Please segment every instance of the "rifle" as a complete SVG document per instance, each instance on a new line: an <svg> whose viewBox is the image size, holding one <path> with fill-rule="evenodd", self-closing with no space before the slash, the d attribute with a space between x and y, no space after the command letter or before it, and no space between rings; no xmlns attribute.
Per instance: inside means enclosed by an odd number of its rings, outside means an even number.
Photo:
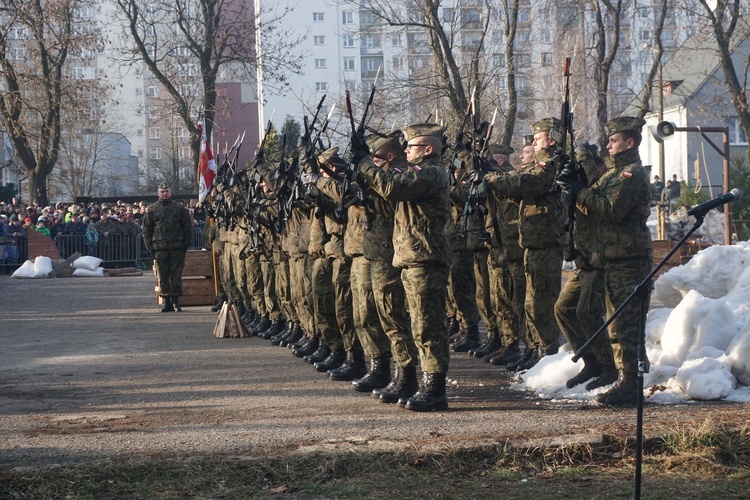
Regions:
<svg viewBox="0 0 750 500"><path fill-rule="evenodd" d="M474 111L474 102L476 87L474 87L469 102L459 131L456 137L456 142L455 140L456 147L454 147L453 156L449 165L450 185L452 186L456 183L455 174L458 167L461 166L461 161L458 157L459 148L457 147L459 142L463 141L463 135L466 123L468 119L473 117Z"/></svg>
<svg viewBox="0 0 750 500"><path fill-rule="evenodd" d="M570 95L569 91L570 67L571 58L567 57L564 61L563 72L563 77L565 78L564 91L564 98L561 111L562 131L562 136L554 161L557 168L556 179L560 176L566 165L572 164L576 172L578 172L578 167L575 161L574 155L569 155L567 151L575 151L574 142L573 115L570 109ZM577 251L575 247L574 235L576 200L563 190L560 195L560 200L567 211L567 219L564 225L564 231L568 233L568 247L564 256L565 261L570 262L574 260L577 255ZM570 143L568 145L568 135L570 139ZM554 183L553 189L558 184Z"/></svg>
<svg viewBox="0 0 750 500"><path fill-rule="evenodd" d="M351 128L352 136L357 135L364 141L364 137L366 129L367 117L375 95L377 82L381 68L379 67L374 81L372 85L368 101L365 107L359 126L355 126L351 101L350 94L347 89L345 93L345 100ZM334 211L334 220L340 223L344 222L346 218L345 205L345 199L346 195L350 189L355 168L355 165L350 163L344 173L342 184L342 193L338 205ZM364 189L360 190L362 199L358 201L364 201ZM365 230L369 229L365 226Z"/></svg>
<svg viewBox="0 0 750 500"><path fill-rule="evenodd" d="M462 220L458 232L458 238L465 238L468 230L468 220L469 216L476 212L480 215L480 234L479 239L482 241L489 241L489 235L486 231L484 222L487 212L487 208L479 201L478 184L472 181L469 189L462 216ZM496 107L492 119L487 129L481 148L477 155L476 148L477 139L472 141L475 145L472 150L473 169L477 171L480 176L478 180L480 181L486 172L484 156L485 151L493 132L498 109Z"/></svg>

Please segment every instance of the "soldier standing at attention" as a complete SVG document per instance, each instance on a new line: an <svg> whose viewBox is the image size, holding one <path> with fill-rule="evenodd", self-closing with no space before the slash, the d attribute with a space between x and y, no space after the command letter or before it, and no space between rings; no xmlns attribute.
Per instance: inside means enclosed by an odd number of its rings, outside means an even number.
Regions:
<svg viewBox="0 0 750 500"><path fill-rule="evenodd" d="M191 243L192 235L192 220L188 210L182 204L171 201L171 188L163 181L159 186L157 192L159 200L148 207L143 220L143 240L146 247L153 255L159 279L160 294L163 298L164 305L160 312L181 311L178 298L182 293L182 273L186 253Z"/></svg>
<svg viewBox="0 0 750 500"><path fill-rule="evenodd" d="M583 207L590 216L598 220L597 238L601 254L604 259L606 304L607 314L612 315L631 293L634 286L642 282L652 269L652 240L646 222L650 214L650 196L651 190L648 174L642 164L638 149L642 139L641 132L645 120L634 117L620 117L605 123L605 131L609 138L607 148L610 154L605 159L606 172L589 188L585 187L573 170L566 168L559 177L558 184L575 198L579 206ZM637 379L638 375L637 354L643 326L641 322L641 303L632 300L609 328L609 334L619 375L617 382L610 390L595 397L598 402L611 406L636 405L638 398ZM647 308L649 298L645 298Z"/></svg>
<svg viewBox="0 0 750 500"><path fill-rule="evenodd" d="M450 214L450 185L449 174L441 160L444 128L435 124L417 124L405 128L406 152L409 169L400 174L378 168L371 158L369 149L363 138L356 134L352 136L352 162L357 166L367 185L386 200L396 202L393 237L394 249L393 265L402 268L401 276L411 317L412 332L417 346L424 375L420 390L405 401L399 401L406 409L417 411L444 410L448 408L445 386L449 361L448 334L445 322L447 285L450 266L450 244L444 229Z"/></svg>
<svg viewBox="0 0 750 500"><path fill-rule="evenodd" d="M534 135L535 162L522 170L499 173L488 173L483 180L492 190L507 197L519 199L519 241L524 250L524 269L526 277L525 310L526 327L529 331L526 353L517 362L507 364L508 370L521 370L531 368L545 355L554 354L558 351L560 333L554 315L554 305L561 290L562 245L566 236L563 230L565 212L557 196L551 192L557 172L549 164L561 138L560 121L555 118L546 118L534 124L532 128Z"/></svg>

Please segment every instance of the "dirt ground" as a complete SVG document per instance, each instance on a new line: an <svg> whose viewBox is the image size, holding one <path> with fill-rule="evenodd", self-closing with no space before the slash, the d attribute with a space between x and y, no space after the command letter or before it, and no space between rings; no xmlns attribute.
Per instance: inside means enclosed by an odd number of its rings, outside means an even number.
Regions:
<svg viewBox="0 0 750 500"><path fill-rule="evenodd" d="M604 435L635 435L636 409L613 410L582 403L541 400L510 388L511 379L505 371L464 355L453 355L450 372L449 411L429 414L412 413L355 392L350 383L331 381L285 349L258 338L216 339L211 335L217 315L206 306L184 308L182 313L161 314L155 304L153 275L138 277L79 278L20 280L0 276L0 468L62 464L135 456L259 456L333 449L381 450L453 448L508 441L518 444L585 441L596 442ZM746 422L750 416L748 405L728 403L693 403L677 405L646 405L645 434L664 433L678 425L699 423L706 420Z"/></svg>

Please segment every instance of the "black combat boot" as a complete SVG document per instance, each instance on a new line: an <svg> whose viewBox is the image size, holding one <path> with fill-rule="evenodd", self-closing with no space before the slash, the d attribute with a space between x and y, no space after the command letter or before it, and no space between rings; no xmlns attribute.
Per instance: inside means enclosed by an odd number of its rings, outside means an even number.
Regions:
<svg viewBox="0 0 750 500"><path fill-rule="evenodd" d="M602 404L615 407L628 406L632 406L638 404L638 387L637 374L623 371L620 371L618 380L610 390L596 396L596 401Z"/></svg>
<svg viewBox="0 0 750 500"><path fill-rule="evenodd" d="M522 369L521 366L539 359L538 352L537 348L531 348L527 346L522 356L519 357L516 361L507 363L506 367L508 371L514 372Z"/></svg>
<svg viewBox="0 0 750 500"><path fill-rule="evenodd" d="M319 335L314 335L307 338L307 342L302 346L299 347L292 350L292 354L297 357L301 358L312 355L318 349L319 343Z"/></svg>
<svg viewBox="0 0 750 500"><path fill-rule="evenodd" d="M487 336L484 342L477 347L468 351L469 355L476 358L482 358L486 355L498 351L502 346L502 340L498 331L496 328L490 328L487 332Z"/></svg>
<svg viewBox="0 0 750 500"><path fill-rule="evenodd" d="M505 346L496 352L488 355L483 358L486 361L495 366L504 365L517 362L522 356L517 341Z"/></svg>
<svg viewBox="0 0 750 500"><path fill-rule="evenodd" d="M271 325L270 319L266 316L262 316L259 321L255 322L251 329L251 333L259 336L265 332Z"/></svg>
<svg viewBox="0 0 750 500"><path fill-rule="evenodd" d="M304 331L300 324L296 324L294 329L293 329L291 334L283 338L279 343L280 347L285 347L290 346L294 344L304 337L305 332Z"/></svg>
<svg viewBox="0 0 750 500"><path fill-rule="evenodd" d="M252 334L250 330L250 326L255 322L257 317L257 313L255 311L247 309L245 314L241 319L243 322L248 331Z"/></svg>
<svg viewBox="0 0 750 500"><path fill-rule="evenodd" d="M408 410L422 412L437 410L448 410L448 404L446 394L446 373L436 373L434 374L424 373L422 385L419 391L407 400L405 407Z"/></svg>
<svg viewBox="0 0 750 500"><path fill-rule="evenodd" d="M419 389L416 372L416 367L398 367L397 365L394 378L390 384L379 393L379 400L383 403L393 404L397 403L401 406L405 405L407 400L415 394ZM374 396L376 391L372 391ZM403 405L401 405L400 401L403 401Z"/></svg>
<svg viewBox="0 0 750 500"><path fill-rule="evenodd" d="M618 379L618 372L612 363L607 365L602 365L602 371L600 375L588 384L586 386L586 391L591 391L615 383Z"/></svg>
<svg viewBox="0 0 750 500"><path fill-rule="evenodd" d="M313 365L326 359L331 353L330 348L323 338L321 337L318 342L318 347L315 352L309 355L303 356L303 360Z"/></svg>
<svg viewBox="0 0 750 500"><path fill-rule="evenodd" d="M180 305L179 304L179 296L173 296L172 298L172 302L174 310L177 312L182 312L182 309Z"/></svg>
<svg viewBox="0 0 750 500"><path fill-rule="evenodd" d="M602 371L602 367L601 366L593 354L587 353L582 357L584 362L584 367L578 374L571 378L566 383L566 388L572 388L601 375Z"/></svg>
<svg viewBox="0 0 750 500"><path fill-rule="evenodd" d="M173 312L174 310L171 298L172 297L166 296L164 297L163 298L164 302L163 306L160 311L161 312L163 313L168 312Z"/></svg>
<svg viewBox="0 0 750 500"><path fill-rule="evenodd" d="M452 345L465 339L468 335L468 331L462 326L460 322L457 321L459 328L455 333L451 334L449 329L449 343Z"/></svg>
<svg viewBox="0 0 750 500"><path fill-rule="evenodd" d="M277 335L283 331L287 321L283 318L279 317L271 321L271 326L266 329L263 333L263 335L268 335L272 336Z"/></svg>
<svg viewBox="0 0 750 500"><path fill-rule="evenodd" d="M454 352L468 352L469 350L477 348L480 344L480 337L478 325L470 326L466 331L466 336L452 344L452 348Z"/></svg>
<svg viewBox="0 0 750 500"><path fill-rule="evenodd" d="M240 317L244 315L246 311L246 309L242 301L235 301L233 304L237 313Z"/></svg>
<svg viewBox="0 0 750 500"><path fill-rule="evenodd" d="M210 308L211 312L219 312L222 308L224 304L225 300L223 297L219 302Z"/></svg>
<svg viewBox="0 0 750 500"><path fill-rule="evenodd" d="M272 345L281 345L282 341L294 335L297 330L301 330L301 326L297 321L288 328L278 333L277 335L270 337Z"/></svg>
<svg viewBox="0 0 750 500"><path fill-rule="evenodd" d="M455 316L451 316L446 319L446 325L448 332L449 337L451 337L458 333L460 329L460 323Z"/></svg>
<svg viewBox="0 0 750 500"><path fill-rule="evenodd" d="M337 368L341 366L344 362L347 356L347 352L342 348L338 348L337 350L332 350L327 358L322 361L314 363L314 367L316 371L324 373Z"/></svg>
<svg viewBox="0 0 750 500"><path fill-rule="evenodd" d="M347 351L345 362L340 367L329 370L329 378L334 381L352 381L363 377L367 372L367 367L363 351L359 348L353 348Z"/></svg>
<svg viewBox="0 0 750 500"><path fill-rule="evenodd" d="M287 332L294 327L294 322L288 321L282 324L282 329L276 333L272 334L270 330L267 330L259 334L259 338L266 339L266 340L271 339L283 334L283 333Z"/></svg>
<svg viewBox="0 0 750 500"><path fill-rule="evenodd" d="M360 379L352 381L355 391L360 392L371 392L376 389L384 388L391 382L390 367L390 357L370 358L368 371L366 375Z"/></svg>

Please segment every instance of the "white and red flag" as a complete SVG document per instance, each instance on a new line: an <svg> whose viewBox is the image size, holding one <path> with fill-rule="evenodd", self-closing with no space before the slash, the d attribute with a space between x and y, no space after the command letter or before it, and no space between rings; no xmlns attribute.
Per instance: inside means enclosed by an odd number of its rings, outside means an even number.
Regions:
<svg viewBox="0 0 750 500"><path fill-rule="evenodd" d="M197 126L201 135L201 147L199 159L199 203L202 202L207 195L212 184L216 176L217 168L209 142L206 136L202 121L198 121Z"/></svg>

